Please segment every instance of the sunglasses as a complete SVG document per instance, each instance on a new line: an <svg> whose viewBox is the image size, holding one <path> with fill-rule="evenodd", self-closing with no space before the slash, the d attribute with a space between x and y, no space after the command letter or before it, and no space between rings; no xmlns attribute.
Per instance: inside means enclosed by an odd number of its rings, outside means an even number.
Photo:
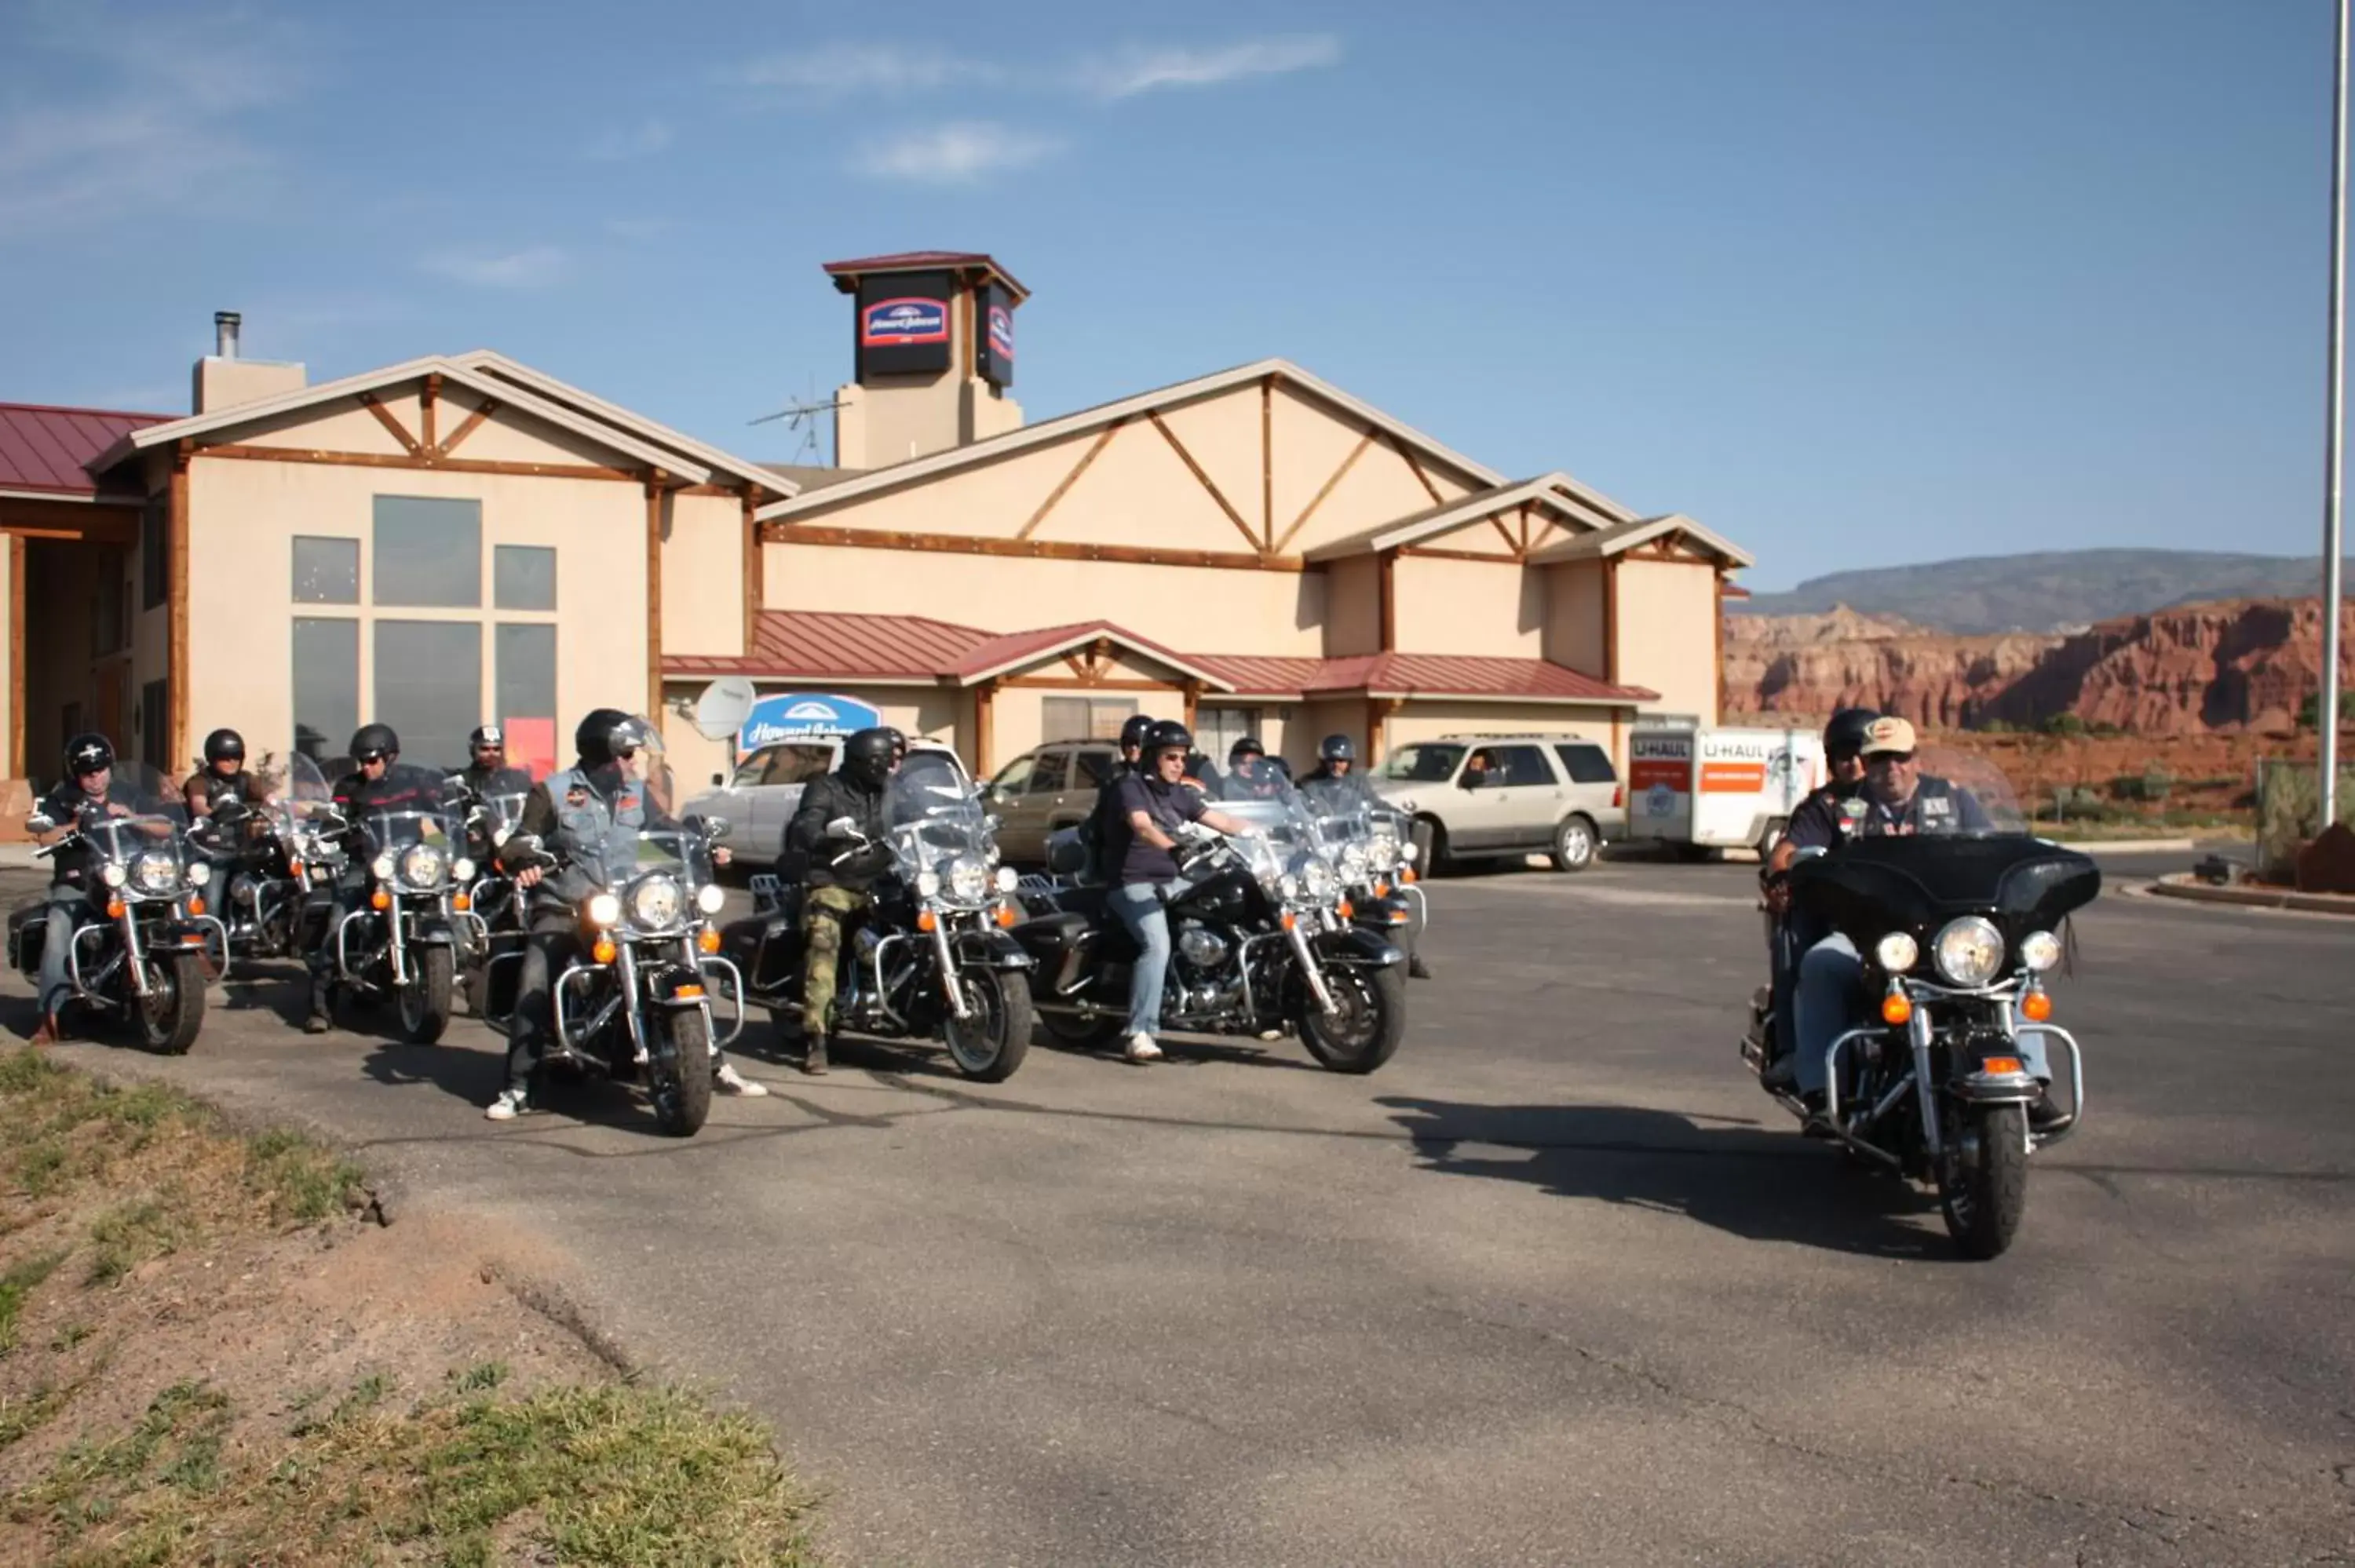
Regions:
<svg viewBox="0 0 2355 1568"><path fill-rule="evenodd" d="M91 778L110 771L110 765L101 763L89 766L77 766L74 770L74 777L78 779Z"/></svg>
<svg viewBox="0 0 2355 1568"><path fill-rule="evenodd" d="M626 760L634 758L637 754L637 748L634 747L614 748L613 755L620 759Z"/></svg>
<svg viewBox="0 0 2355 1568"><path fill-rule="evenodd" d="M1915 758L1914 752L1885 752L1873 754L1867 758L1867 766L1877 766L1884 764L1894 766L1912 764Z"/></svg>
<svg viewBox="0 0 2355 1568"><path fill-rule="evenodd" d="M357 755L356 761L362 765L379 763L387 760L390 754L381 751L368 751Z"/></svg>

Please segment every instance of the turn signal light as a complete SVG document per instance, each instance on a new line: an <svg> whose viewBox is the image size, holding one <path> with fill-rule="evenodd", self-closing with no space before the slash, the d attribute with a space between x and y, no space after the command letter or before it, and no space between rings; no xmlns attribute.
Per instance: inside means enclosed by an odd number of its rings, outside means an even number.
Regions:
<svg viewBox="0 0 2355 1568"><path fill-rule="evenodd" d="M600 935L592 946L591 952L592 960L600 964L610 964L614 960L617 951L615 944L610 935Z"/></svg>
<svg viewBox="0 0 2355 1568"><path fill-rule="evenodd" d="M106 907L106 913L109 918L120 918L124 913L126 906L120 897L110 898Z"/></svg>
<svg viewBox="0 0 2355 1568"><path fill-rule="evenodd" d="M1417 873L1412 867L1401 869L1399 875L1400 882L1403 885L1412 885L1417 882L1418 878Z"/></svg>
<svg viewBox="0 0 2355 1568"><path fill-rule="evenodd" d="M191 895L187 906L189 914L193 916L203 916L207 911L207 906L201 895Z"/></svg>
<svg viewBox="0 0 2355 1568"><path fill-rule="evenodd" d="M453 906L455 910L462 912L470 911L472 904L471 895L464 891L453 894Z"/></svg>
<svg viewBox="0 0 2355 1568"><path fill-rule="evenodd" d="M2005 1056L1991 1056L1984 1059L1979 1069L1984 1074L1991 1075L2016 1075L2023 1074L2025 1070L2020 1058Z"/></svg>
<svg viewBox="0 0 2355 1568"><path fill-rule="evenodd" d="M1373 885L1373 891L1376 898L1387 898L1391 892L1391 885L1386 881L1377 881Z"/></svg>
<svg viewBox="0 0 2355 1568"><path fill-rule="evenodd" d="M995 917L996 924L1002 927L1011 928L1019 923L1020 915L1014 904L1002 902L996 907Z"/></svg>
<svg viewBox="0 0 2355 1568"><path fill-rule="evenodd" d="M699 984L690 983L678 986L672 993L674 1001L699 1001L705 998L705 988Z"/></svg>
<svg viewBox="0 0 2355 1568"><path fill-rule="evenodd" d="M1913 1016L1913 1008L1910 999L1902 992L1893 991L1884 997L1881 1005L1881 1015L1886 1023L1893 1026L1907 1024Z"/></svg>
<svg viewBox="0 0 2355 1568"><path fill-rule="evenodd" d="M1337 904L1337 913L1341 919L1346 920L1352 918L1354 915L1354 908L1352 904L1348 898L1343 898Z"/></svg>
<svg viewBox="0 0 2355 1568"><path fill-rule="evenodd" d="M370 899L371 908L380 912L389 909L391 903L390 895L383 888L379 887L372 892Z"/></svg>
<svg viewBox="0 0 2355 1568"><path fill-rule="evenodd" d="M699 951L706 954L715 954L720 950L721 939L717 930L708 926L700 930L696 940Z"/></svg>
<svg viewBox="0 0 2355 1568"><path fill-rule="evenodd" d="M294 878L299 879L304 875L304 863L298 858L290 861L289 865L290 875Z"/></svg>
<svg viewBox="0 0 2355 1568"><path fill-rule="evenodd" d="M919 912L916 920L917 929L928 933L933 931L938 926L938 916L929 908Z"/></svg>
<svg viewBox="0 0 2355 1568"><path fill-rule="evenodd" d="M1284 930L1292 931L1296 926L1296 916L1292 913L1288 911L1281 916L1281 924Z"/></svg>
<svg viewBox="0 0 2355 1568"><path fill-rule="evenodd" d="M2024 1017L2032 1022L2041 1022L2051 1019L2053 1009L2050 994L2041 990L2031 990L2021 999L2020 1011Z"/></svg>

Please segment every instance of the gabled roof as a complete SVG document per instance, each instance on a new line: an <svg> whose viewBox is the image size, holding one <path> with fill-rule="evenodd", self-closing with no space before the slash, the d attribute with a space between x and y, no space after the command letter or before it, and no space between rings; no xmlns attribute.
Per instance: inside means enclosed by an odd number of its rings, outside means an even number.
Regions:
<svg viewBox="0 0 2355 1568"><path fill-rule="evenodd" d="M1146 392L949 450L874 470L827 486L824 491L763 507L757 514L761 521L789 521L845 501L939 477L1104 428L1114 423L1209 397L1273 376L1289 385L1295 391L1344 411L1360 422L1386 432L1431 460L1480 485L1493 488L1508 482L1506 478L1282 358L1268 358Z"/></svg>
<svg viewBox="0 0 2355 1568"><path fill-rule="evenodd" d="M512 410L562 429L651 468L658 468L691 482L710 482L719 473L761 485L773 493L785 493L787 482L751 463L741 461L483 350L463 357L431 355L195 416L147 426L126 433L91 463L99 471L140 452L183 440L197 440L358 395L409 385L432 374ZM573 407L543 393L541 386L558 387Z"/></svg>
<svg viewBox="0 0 2355 1568"><path fill-rule="evenodd" d="M948 270L984 270L1009 286L1020 301L1028 298L1030 291L986 253L917 250L823 263L824 270L837 280L837 287L848 292L861 274Z"/></svg>
<svg viewBox="0 0 2355 1568"><path fill-rule="evenodd" d="M455 356L455 363L486 371L605 424L683 453L712 469L785 498L799 493L800 485L770 466L743 460L491 350L478 349Z"/></svg>
<svg viewBox="0 0 2355 1568"><path fill-rule="evenodd" d="M1614 525L1633 519L1632 511L1556 471L1514 483L1499 484L1327 543L1305 553L1305 559L1313 563L1401 547L1454 531L1466 524L1529 503L1544 507L1565 525L1583 531Z"/></svg>
<svg viewBox="0 0 2355 1568"><path fill-rule="evenodd" d="M1679 513L1632 521L1557 543L1530 554L1531 564L1611 557L1663 537L1680 536L1717 557L1720 566L1737 570L1755 564L1753 557L1728 540Z"/></svg>
<svg viewBox="0 0 2355 1568"><path fill-rule="evenodd" d="M0 491L83 500L95 499L99 488L90 464L134 429L172 420L171 415L19 403L0 403Z"/></svg>
<svg viewBox="0 0 2355 1568"><path fill-rule="evenodd" d="M1102 620L998 636L968 651L954 671L960 683L970 684L1103 640L1130 650L1223 691L1228 683L1211 672L1190 662L1189 656L1178 654L1110 622Z"/></svg>
<svg viewBox="0 0 2355 1568"><path fill-rule="evenodd" d="M1391 699L1417 697L1622 705L1657 699L1658 694L1646 688L1607 683L1544 659L1390 652L1334 659L1215 655L1196 655L1197 661L1228 679L1237 694L1302 699L1344 694Z"/></svg>

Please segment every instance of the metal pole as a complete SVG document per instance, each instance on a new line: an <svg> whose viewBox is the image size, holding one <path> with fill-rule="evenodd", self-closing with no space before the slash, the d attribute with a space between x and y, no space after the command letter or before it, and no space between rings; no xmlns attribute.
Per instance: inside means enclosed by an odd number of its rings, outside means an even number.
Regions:
<svg viewBox="0 0 2355 1568"><path fill-rule="evenodd" d="M2326 499L2323 544L2321 687L2318 703L2320 811L2318 831L2337 821L2342 527L2345 236L2346 229L2350 0L2337 0L2335 41L2327 411Z"/></svg>

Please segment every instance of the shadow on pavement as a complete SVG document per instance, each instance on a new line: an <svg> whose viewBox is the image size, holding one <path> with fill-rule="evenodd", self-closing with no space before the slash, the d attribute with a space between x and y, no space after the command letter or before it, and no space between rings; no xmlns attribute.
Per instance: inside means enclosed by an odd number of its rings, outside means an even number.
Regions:
<svg viewBox="0 0 2355 1568"><path fill-rule="evenodd" d="M1557 1194L1673 1213L1750 1240L1785 1242L1838 1252L1930 1261L1956 1261L1942 1231L1913 1222L1935 1213L1934 1202L1893 1177L1849 1166L1833 1150L1803 1144L1796 1134L1763 1129L1755 1122L1622 1106L1493 1106L1383 1096L1375 1102L1395 1112L1426 1169L1448 1174L1528 1182Z"/></svg>

